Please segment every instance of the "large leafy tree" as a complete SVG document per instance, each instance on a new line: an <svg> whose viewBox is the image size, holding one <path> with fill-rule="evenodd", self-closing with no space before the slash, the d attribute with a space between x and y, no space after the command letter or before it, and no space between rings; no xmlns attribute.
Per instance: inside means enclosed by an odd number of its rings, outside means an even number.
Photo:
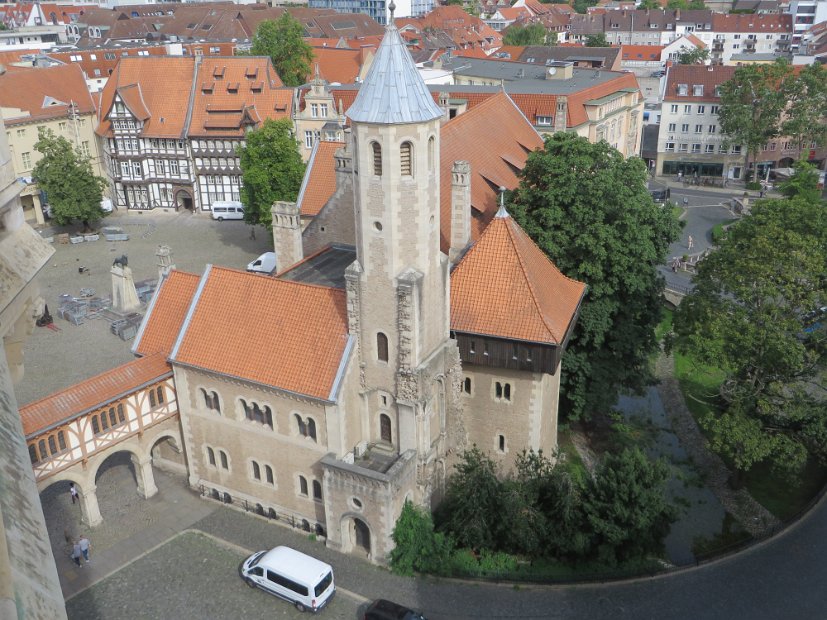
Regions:
<svg viewBox="0 0 827 620"><path fill-rule="evenodd" d="M394 572L404 575L411 575L416 572L441 574L447 567L447 561L453 544L444 534L435 532L431 515L425 509L413 505L410 501L406 501L393 530L392 536L395 546L391 553L390 563Z"/></svg>
<svg viewBox="0 0 827 620"><path fill-rule="evenodd" d="M304 29L300 22L285 11L278 20L266 20L260 23L253 38L250 54L258 56L270 56L276 71L286 86L298 86L304 83L311 73L311 66L313 59L312 47L304 41Z"/></svg>
<svg viewBox="0 0 827 620"><path fill-rule="evenodd" d="M503 44L517 46L542 45L554 45L557 41L557 32L548 32L541 22L523 26L516 24L508 27L505 31L503 39Z"/></svg>
<svg viewBox="0 0 827 620"><path fill-rule="evenodd" d="M672 522L677 516L677 511L666 497L666 484L669 474L668 466L661 461L651 462L640 449L626 449L619 454L607 454L600 463L584 494L584 509L592 534L592 552L603 562L612 563L658 550Z"/></svg>
<svg viewBox="0 0 827 620"><path fill-rule="evenodd" d="M610 45L604 33L596 33L598 34L588 35L585 44L586 47L609 47Z"/></svg>
<svg viewBox="0 0 827 620"><path fill-rule="evenodd" d="M782 123L781 134L794 138L799 149L806 149L812 141L821 146L827 143L827 125L824 121L827 116L827 70L820 64L817 63L804 67L794 79L789 80L785 95L788 102L786 110L786 115Z"/></svg>
<svg viewBox="0 0 827 620"><path fill-rule="evenodd" d="M689 49L683 48L678 54L677 59L679 64L686 64L690 65L699 64L705 64L709 57L709 50L705 48L693 48Z"/></svg>
<svg viewBox="0 0 827 620"><path fill-rule="evenodd" d="M723 245L700 264L693 292L684 299L675 317L678 348L704 363L719 367L726 376L721 392L723 409L701 421L710 432L714 448L730 457L740 473L765 459L780 467L793 470L803 464L809 452L823 456L827 448L827 408L824 388L826 321L813 319L813 310L827 306L825 266L827 262L827 216L823 205L803 193L789 199L760 201L749 215L731 228Z"/></svg>
<svg viewBox="0 0 827 620"><path fill-rule="evenodd" d="M720 85L720 101L719 120L722 132L726 135L728 142L745 147L745 170L749 171L750 155L754 161L760 148L770 140L780 135L782 124L782 114L787 103L788 93L794 80L792 68L786 59L780 58L774 64L760 65L745 65L737 68L732 78Z"/></svg>
<svg viewBox="0 0 827 620"><path fill-rule="evenodd" d="M780 192L787 198L794 198L798 197L807 202L817 203L820 199L821 191L818 186L819 180L819 172L813 164L803 160L799 160L793 164L795 172L791 177L779 185Z"/></svg>
<svg viewBox="0 0 827 620"><path fill-rule="evenodd" d="M241 198L245 208L245 221L253 225L258 224L271 228L272 220L270 209L275 201L296 201L305 170L293 132L292 122L288 119L273 120L269 119L259 128L248 133L245 138L245 145L238 150L242 172Z"/></svg>
<svg viewBox="0 0 827 620"><path fill-rule="evenodd" d="M90 159L84 156L64 137L55 135L50 129L39 127L38 132L38 140L34 148L41 153L42 157L35 165L32 175L41 190L45 191L55 222L59 225L65 225L80 220L87 227L104 216L101 206L103 191L107 184L105 179L94 174Z"/></svg>
<svg viewBox="0 0 827 620"><path fill-rule="evenodd" d="M571 418L588 418L607 411L615 404L620 389L640 389L650 381L649 355L658 347L653 330L661 318L663 280L656 267L665 262L668 246L679 234L678 222L671 211L655 204L648 191L646 165L638 158L626 159L605 141L593 144L586 139L567 133L558 133L546 138L544 148L529 155L511 206L513 216L565 275L586 282L588 289L578 321L563 359L561 410Z"/></svg>
<svg viewBox="0 0 827 620"><path fill-rule="evenodd" d="M451 533L459 547L467 547L475 550L500 548L504 495L503 483L498 477L496 464L486 454L474 446L464 452L446 487L445 497L435 515L439 530Z"/></svg>

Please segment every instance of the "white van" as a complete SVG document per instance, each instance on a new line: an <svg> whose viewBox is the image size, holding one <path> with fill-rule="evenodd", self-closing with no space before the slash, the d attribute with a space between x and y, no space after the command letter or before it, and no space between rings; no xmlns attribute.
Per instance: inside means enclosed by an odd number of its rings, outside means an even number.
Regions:
<svg viewBox="0 0 827 620"><path fill-rule="evenodd" d="M247 558L241 566L240 571L242 577L248 586L261 588L294 604L299 611L311 610L316 613L327 604L335 593L335 588L332 567L328 564L285 546L279 546L269 551L260 551Z"/></svg>
<svg viewBox="0 0 827 620"><path fill-rule="evenodd" d="M244 208L241 202L235 201L215 201L211 207L213 219L221 221L226 220L242 220L244 217Z"/></svg>
<svg viewBox="0 0 827 620"><path fill-rule="evenodd" d="M270 274L276 269L276 256L274 252L266 252L253 261L247 264L247 271L259 273Z"/></svg>

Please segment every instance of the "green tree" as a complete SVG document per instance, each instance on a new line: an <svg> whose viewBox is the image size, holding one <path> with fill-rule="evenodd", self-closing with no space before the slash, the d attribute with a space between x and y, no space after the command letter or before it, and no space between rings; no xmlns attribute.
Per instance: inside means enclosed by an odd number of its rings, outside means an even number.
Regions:
<svg viewBox="0 0 827 620"><path fill-rule="evenodd" d="M671 10L703 10L706 8L703 0L668 0L667 4L667 8Z"/></svg>
<svg viewBox="0 0 827 620"><path fill-rule="evenodd" d="M588 35L586 42L586 47L609 47L610 45L608 42L604 33L596 33L598 34Z"/></svg>
<svg viewBox="0 0 827 620"><path fill-rule="evenodd" d="M675 316L676 346L702 363L720 367L726 377L721 389L723 411L701 421L710 432L712 447L730 457L740 472L765 459L782 468L794 470L803 464L808 452L824 455L827 409L818 378L824 367L827 328L816 329L808 319L810 310L825 306L825 266L827 262L827 216L821 203L803 199L800 194L796 198L760 201L750 214L731 228L721 246L700 264L693 292L684 299Z"/></svg>
<svg viewBox="0 0 827 620"><path fill-rule="evenodd" d="M709 57L709 49L695 48L689 49L683 48L678 54L677 59L679 64L691 65L698 64L705 64Z"/></svg>
<svg viewBox="0 0 827 620"><path fill-rule="evenodd" d="M585 282L589 287L562 363L561 411L570 418L588 418L607 412L616 402L619 389L640 389L650 381L649 355L658 348L654 330L661 317L663 281L656 268L664 263L669 244L678 237L679 225L671 210L655 204L648 190L646 165L638 158L626 158L604 141L592 145L587 139L568 133L558 133L546 138L544 148L529 155L510 208L515 219L565 275Z"/></svg>
<svg viewBox="0 0 827 620"><path fill-rule="evenodd" d="M56 135L49 129L38 127L38 140L34 148L43 155L33 169L32 176L40 189L46 192L48 203L51 207L54 220L59 225L66 225L76 221L82 221L85 228L105 216L101 206L103 191L107 184L105 179L94 174L90 158L83 156L66 138Z"/></svg>
<svg viewBox="0 0 827 620"><path fill-rule="evenodd" d="M807 202L816 203L820 200L821 195L821 191L818 187L819 179L819 173L816 167L804 160L799 160L793 164L794 174L788 179L779 185L780 192L787 198L794 198L799 197Z"/></svg>
<svg viewBox="0 0 827 620"><path fill-rule="evenodd" d="M268 119L261 127L245 135L245 146L238 148L243 181L240 192L242 202L245 206L245 221L253 225L259 224L272 229L271 206L276 201L295 201L302 182L305 167L298 149L297 143L293 135L293 125L289 119L272 120Z"/></svg>
<svg viewBox="0 0 827 620"><path fill-rule="evenodd" d="M504 45L522 46L537 45L555 45L557 38L557 32L547 32L546 28L540 23L534 23L526 26L516 25L509 26L505 31L503 42Z"/></svg>
<svg viewBox="0 0 827 620"><path fill-rule="evenodd" d="M666 499L666 483L669 473L668 467L661 461L651 462L639 448L626 449L619 454L608 454L604 456L597 468L583 496L583 505L587 521L591 527L593 552L600 561L614 563L633 557L639 557L659 549L670 525L677 516L677 509Z"/></svg>
<svg viewBox="0 0 827 620"><path fill-rule="evenodd" d="M435 532L433 522L430 513L406 500L401 513L395 525L392 536L395 546L391 553L390 560L391 568L396 574L411 575L415 572L441 574L446 570L452 547L451 541L444 534Z"/></svg>
<svg viewBox="0 0 827 620"><path fill-rule="evenodd" d="M815 142L818 146L824 146L827 141L827 125L824 121L827 116L827 70L820 64L817 63L804 67L796 77L790 80L785 93L787 101L786 114L781 127L781 134L795 139L798 148L802 150L808 147L811 142Z"/></svg>
<svg viewBox="0 0 827 620"><path fill-rule="evenodd" d="M464 452L446 486L445 498L436 511L435 516L438 529L449 534L455 541L457 546L470 548L475 550L486 549L494 550L499 547L505 496L502 481L498 478L496 464L475 445Z"/></svg>
<svg viewBox="0 0 827 620"><path fill-rule="evenodd" d="M577 13L584 14L588 12L588 7L597 6L598 0L573 0L572 6Z"/></svg>
<svg viewBox="0 0 827 620"><path fill-rule="evenodd" d="M513 503L521 509L521 527L508 532L513 538L506 550L519 551L533 557L542 556L573 560L585 555L589 547L589 538L582 508L582 487L564 466L553 463L541 453L523 451L516 459L516 471L515 482L524 501Z"/></svg>
<svg viewBox="0 0 827 620"><path fill-rule="evenodd" d="M253 38L249 55L260 56L269 56L273 63L275 70L286 86L298 86L304 84L311 72L311 66L313 59L313 51L311 46L304 41L304 29L301 23L285 11L278 20L265 20L260 23Z"/></svg>
<svg viewBox="0 0 827 620"><path fill-rule="evenodd" d="M782 58L772 64L764 65L745 65L737 68L732 78L720 85L720 99L719 120L722 132L726 135L727 142L742 145L745 149L745 169L749 175L750 154L754 162L760 148L771 139L780 135L782 119L793 74L789 61Z"/></svg>
<svg viewBox="0 0 827 620"><path fill-rule="evenodd" d="M657 10L662 8L658 0L642 0L642 2L638 5L638 9L643 10Z"/></svg>

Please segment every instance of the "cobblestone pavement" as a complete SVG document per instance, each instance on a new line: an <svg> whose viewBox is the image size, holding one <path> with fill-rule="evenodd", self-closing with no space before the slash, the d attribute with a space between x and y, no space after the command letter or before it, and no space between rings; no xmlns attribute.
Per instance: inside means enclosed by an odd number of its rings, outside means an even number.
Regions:
<svg viewBox="0 0 827 620"><path fill-rule="evenodd" d="M661 354L656 362L655 373L659 381L658 390L675 432L684 448L697 468L703 474L705 486L713 492L727 511L735 518L744 529L754 536L760 536L771 528L780 524L779 520L753 498L745 488L735 492L728 484L730 472L719 456L710 451L706 445L706 441L685 403L678 381L674 376L674 356Z"/></svg>
<svg viewBox="0 0 827 620"><path fill-rule="evenodd" d="M37 327L23 346L26 364L24 379L16 389L17 401L23 405L133 359L130 349L134 341L123 341L109 332L109 323L101 317L76 326L57 316L58 296L65 293L80 297L80 288L94 288L98 296L111 296L111 277L109 272L115 257L127 254L135 281L157 278L155 250L162 244L170 246L177 268L201 275L207 263L243 269L254 258L265 251L272 250L272 238L259 226L255 240L250 240L250 227L241 221L217 222L202 214L128 215L115 213L102 221L101 226L120 226L129 234L130 240L123 242L108 242L104 240L65 245L55 244L55 253L38 277L42 295L60 331ZM43 229L44 236L70 229ZM79 267L88 268L87 272L79 273Z"/></svg>

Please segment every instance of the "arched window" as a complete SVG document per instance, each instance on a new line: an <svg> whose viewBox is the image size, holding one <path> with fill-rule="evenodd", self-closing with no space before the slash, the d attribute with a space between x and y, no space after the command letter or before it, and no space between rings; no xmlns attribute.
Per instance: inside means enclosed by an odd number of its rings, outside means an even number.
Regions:
<svg viewBox="0 0 827 620"><path fill-rule="evenodd" d="M377 332L377 356L380 361L386 362L389 360L388 339L386 335L381 332Z"/></svg>
<svg viewBox="0 0 827 620"><path fill-rule="evenodd" d="M307 432L307 436L316 441L317 438L316 433L316 427L315 422L312 418L308 418L306 422Z"/></svg>
<svg viewBox="0 0 827 620"><path fill-rule="evenodd" d="M318 500L322 500L322 488L321 483L317 480L313 480L312 484L313 490L313 495L314 499Z"/></svg>
<svg viewBox="0 0 827 620"><path fill-rule="evenodd" d="M118 419L120 423L125 423L125 418L124 407L122 403L117 405L117 413Z"/></svg>
<svg viewBox="0 0 827 620"><path fill-rule="evenodd" d="M303 476L299 476L300 494L304 496L308 496L308 486L307 479Z"/></svg>
<svg viewBox="0 0 827 620"><path fill-rule="evenodd" d="M303 436L307 436L307 429L306 425L304 421L299 414L295 414L294 417L296 421L298 429L298 433Z"/></svg>
<svg viewBox="0 0 827 620"><path fill-rule="evenodd" d="M36 446L33 444L29 444L28 447L29 454L31 463L36 464L39 460L37 454Z"/></svg>
<svg viewBox="0 0 827 620"><path fill-rule="evenodd" d="M116 415L114 407L111 407L108 412L110 424L111 427L115 427L118 425L118 421Z"/></svg>
<svg viewBox="0 0 827 620"><path fill-rule="evenodd" d="M389 416L385 414L380 414L380 434L381 440L388 443L392 443L392 430L391 421Z"/></svg>
<svg viewBox="0 0 827 620"><path fill-rule="evenodd" d="M252 470L253 476L255 480L261 480L261 472L259 464L255 461L251 461L252 466Z"/></svg>
<svg viewBox="0 0 827 620"><path fill-rule="evenodd" d="M93 433L96 435L100 434L101 431L97 416L93 416L91 417L92 427Z"/></svg>
<svg viewBox="0 0 827 620"><path fill-rule="evenodd" d="M376 142L371 142L372 153L373 157L373 174L376 176L382 176L382 157L381 146Z"/></svg>
<svg viewBox="0 0 827 620"><path fill-rule="evenodd" d="M434 167L435 153L435 139L432 135L428 142L428 161L429 171L433 171Z"/></svg>
<svg viewBox="0 0 827 620"><path fill-rule="evenodd" d="M270 484L274 484L274 478L273 469L269 465L265 465L265 470L266 482Z"/></svg>
<svg viewBox="0 0 827 620"><path fill-rule="evenodd" d="M216 466L216 462L214 450L211 447L207 447L207 451L208 461L210 465L215 466Z"/></svg>
<svg viewBox="0 0 827 620"><path fill-rule="evenodd" d="M265 406L264 410L263 423L264 424L272 429L274 428L273 421L272 412L269 406Z"/></svg>
<svg viewBox="0 0 827 620"><path fill-rule="evenodd" d="M212 406L211 408L219 413L221 413L221 407L218 395L214 390L212 393Z"/></svg>
<svg viewBox="0 0 827 620"><path fill-rule="evenodd" d="M164 392L162 387L158 387L156 391L158 403L162 405L165 401L164 396Z"/></svg>
<svg viewBox="0 0 827 620"><path fill-rule="evenodd" d="M222 450L219 451L222 469L228 470L229 469L228 464L228 458L226 453Z"/></svg>
<svg viewBox="0 0 827 620"><path fill-rule="evenodd" d="M155 408L157 404L156 401L156 395L154 390L150 390L149 393L149 398L150 406L151 408Z"/></svg>
<svg viewBox="0 0 827 620"><path fill-rule="evenodd" d="M400 171L403 176L413 176L413 147L411 142L405 141L400 148Z"/></svg>

